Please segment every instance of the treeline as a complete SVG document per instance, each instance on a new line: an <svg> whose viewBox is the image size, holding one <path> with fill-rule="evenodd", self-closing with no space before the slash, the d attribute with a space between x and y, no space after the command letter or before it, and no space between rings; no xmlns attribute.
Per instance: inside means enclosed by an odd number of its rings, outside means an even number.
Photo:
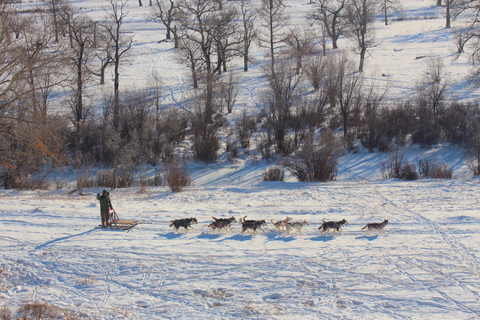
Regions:
<svg viewBox="0 0 480 320"><path fill-rule="evenodd" d="M145 164L178 170L186 158L209 163L217 161L219 154L226 152L231 159L246 153L257 159L284 158L283 165L301 181L327 181L335 179L338 160L344 149L354 150L358 141L371 151L386 151L406 145L408 140L426 147L445 141L465 147L474 155L477 175L480 167L480 146L478 142L479 106L475 103L468 104L452 102L448 94L451 85L445 77L441 61L432 60L428 69L420 75L415 96L398 105L386 100L386 93L363 79L364 54L373 43L372 23L378 8L372 0L315 1L307 18L317 24L310 29L291 28L287 8L281 0L239 1L204 0L150 1L151 19L164 23L168 39L172 38L179 64L190 70L193 91L178 109L162 107L162 77L156 73L151 74L148 89L120 90L121 63L129 53L134 39L122 32L126 11L126 1L106 0L105 19L97 22L64 0L45 0L45 6L26 11L16 2L0 0L0 118L0 177L5 188L38 188L43 186L48 173L56 167L70 164L76 168L79 185L106 184L111 187L128 186L135 176L136 167ZM230 71L237 61L243 61L243 70L247 72L252 61L250 48L255 42L264 49L270 60L262 66L267 85L258 95L259 113L250 114L244 109L240 121L230 124L228 114L238 108L237 95L241 88L241 77ZM100 99L89 95L85 87L92 82L105 83L105 74L110 68L113 74L113 93ZM347 53L338 49L337 39L343 36L358 44L359 67ZM113 169L104 171L92 182L87 173L94 165ZM168 183L166 174L154 178L153 184ZM60 104L68 106L68 112L56 112ZM181 183L191 183L181 169ZM327 49L327 43L332 43L332 49ZM65 97L59 104L58 96Z"/></svg>

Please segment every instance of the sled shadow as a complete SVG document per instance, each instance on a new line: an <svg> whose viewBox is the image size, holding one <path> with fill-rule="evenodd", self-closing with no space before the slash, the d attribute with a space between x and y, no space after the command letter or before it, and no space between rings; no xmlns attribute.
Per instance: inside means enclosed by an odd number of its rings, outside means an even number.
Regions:
<svg viewBox="0 0 480 320"><path fill-rule="evenodd" d="M372 241L378 238L379 236L380 235L369 236L366 235L362 236L356 237L356 239L365 239L369 241Z"/></svg>

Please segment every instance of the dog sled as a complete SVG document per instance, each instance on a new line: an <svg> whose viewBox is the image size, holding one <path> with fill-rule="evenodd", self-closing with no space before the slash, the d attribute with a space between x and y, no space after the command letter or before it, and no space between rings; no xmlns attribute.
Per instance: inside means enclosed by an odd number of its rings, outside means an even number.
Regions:
<svg viewBox="0 0 480 320"><path fill-rule="evenodd" d="M142 223L141 221L129 220L121 220L114 209L110 209L109 214L109 219L107 228L113 229L124 230L128 230L136 226L137 225Z"/></svg>

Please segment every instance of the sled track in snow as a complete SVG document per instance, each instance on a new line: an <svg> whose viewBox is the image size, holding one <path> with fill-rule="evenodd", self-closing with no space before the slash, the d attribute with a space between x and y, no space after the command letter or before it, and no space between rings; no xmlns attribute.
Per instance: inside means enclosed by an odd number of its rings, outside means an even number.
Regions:
<svg viewBox="0 0 480 320"><path fill-rule="evenodd" d="M480 274L479 263L476 257L467 250L464 245L449 236L445 230L444 230L434 222L422 215L410 209L404 207L403 210L411 215L415 220L431 229L434 233L440 237L444 243L448 244L452 251L462 259L467 262L468 268L472 274L479 276ZM478 317L480 317L480 309L473 309L465 305L465 302L459 301L440 289L426 285L422 279L417 279L417 276L411 274L390 257L389 256L388 262L414 283L419 284L427 290L434 290L446 300L457 306L459 308L469 313L474 314ZM466 292L470 293L477 300L477 305L480 300L480 296L478 292L471 289L462 281L436 270L426 267L425 263L416 258L415 261L419 263L414 263L408 259L402 259L403 262L428 273L435 273L440 276L446 281L452 285L457 286ZM382 193L377 192L384 200L396 208L400 209L400 207L392 200L386 197ZM410 192L406 191L410 194L410 198L412 198Z"/></svg>
<svg viewBox="0 0 480 320"><path fill-rule="evenodd" d="M429 219L420 214L409 209L404 207L403 210L411 214L414 218L416 220L422 224L427 226L439 236L443 239L443 241L449 245L454 253L461 256L465 261L467 261L471 271L478 276L480 276L480 264L476 257L467 250L464 245L460 243L451 237L439 226L435 223ZM389 203L396 208L401 209L393 200L389 199L382 194L377 190L377 194L379 194L385 201Z"/></svg>

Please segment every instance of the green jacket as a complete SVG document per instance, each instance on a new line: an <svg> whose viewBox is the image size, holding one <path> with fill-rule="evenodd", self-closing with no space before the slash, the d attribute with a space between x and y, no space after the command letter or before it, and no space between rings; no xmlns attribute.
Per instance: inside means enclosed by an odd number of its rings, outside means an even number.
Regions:
<svg viewBox="0 0 480 320"><path fill-rule="evenodd" d="M97 194L97 200L101 201L100 202L100 209L101 213L105 213L109 211L109 209L113 209L109 196L109 192L105 190L103 190L102 194ZM106 192L106 196L105 194Z"/></svg>

